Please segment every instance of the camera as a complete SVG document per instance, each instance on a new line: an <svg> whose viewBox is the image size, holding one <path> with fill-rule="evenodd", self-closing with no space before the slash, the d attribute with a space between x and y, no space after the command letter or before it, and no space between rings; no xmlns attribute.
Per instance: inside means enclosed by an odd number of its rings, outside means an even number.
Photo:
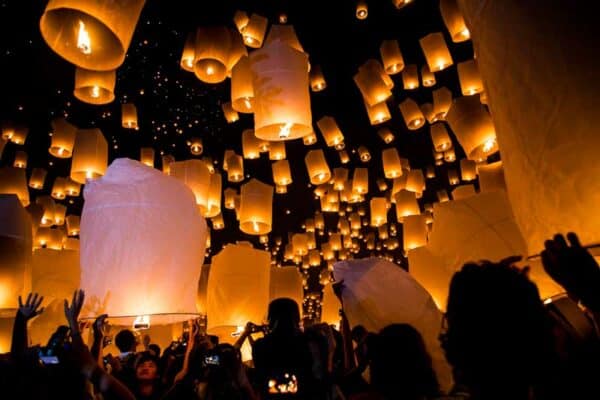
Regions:
<svg viewBox="0 0 600 400"><path fill-rule="evenodd" d="M217 354L209 354L204 357L204 364L207 366L212 366L210 365L216 366L220 365L220 356Z"/></svg>
<svg viewBox="0 0 600 400"><path fill-rule="evenodd" d="M46 346L39 349L38 355L41 362L45 365L55 365L60 364L60 357L65 347L69 330L69 327L65 326L59 326L55 332L51 336Z"/></svg>

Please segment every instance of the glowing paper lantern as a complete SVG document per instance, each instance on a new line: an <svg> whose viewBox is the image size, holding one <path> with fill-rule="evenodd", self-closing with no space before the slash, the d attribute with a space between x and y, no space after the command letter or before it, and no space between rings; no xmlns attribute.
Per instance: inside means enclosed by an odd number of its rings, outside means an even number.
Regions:
<svg viewBox="0 0 600 400"><path fill-rule="evenodd" d="M20 168L8 167L0 168L0 194L4 195L8 194L12 194L16 195L24 207L28 206L30 201L25 170Z"/></svg>
<svg viewBox="0 0 600 400"><path fill-rule="evenodd" d="M403 247L405 251L407 251L427 245L427 235L428 231L427 227L426 216L422 215L411 215L405 217L403 221Z"/></svg>
<svg viewBox="0 0 600 400"><path fill-rule="evenodd" d="M327 145L327 146L331 147L335 146L344 141L344 136L337 124L334 118L329 116L325 116L317 121L317 125Z"/></svg>
<svg viewBox="0 0 600 400"><path fill-rule="evenodd" d="M231 82L231 101L233 109L239 112L246 113L253 113L254 91L252 76L252 72L250 68L250 59L246 56L242 56L232 69Z"/></svg>
<svg viewBox="0 0 600 400"><path fill-rule="evenodd" d="M455 189L452 192L452 197L454 200L458 200L462 199L467 198L476 194L474 186L472 184L470 185L463 185L459 186Z"/></svg>
<svg viewBox="0 0 600 400"><path fill-rule="evenodd" d="M51 196L56 199L59 200L65 199L66 195L66 189L65 191L66 183L66 178L62 177L57 177L54 182L51 192Z"/></svg>
<svg viewBox="0 0 600 400"><path fill-rule="evenodd" d="M360 91L366 103L372 106L387 100L392 95L389 78L381 66L376 60L370 60L373 62L367 62L360 67L358 73L354 75L353 79ZM391 85L393 86L393 81Z"/></svg>
<svg viewBox="0 0 600 400"><path fill-rule="evenodd" d="M288 160L281 160L272 164L272 168L273 178L274 182L278 185L284 186L289 185L292 181L291 173L289 164Z"/></svg>
<svg viewBox="0 0 600 400"><path fill-rule="evenodd" d="M391 115L386 102L381 102L370 107L366 102L365 106L371 125L377 125L387 121L391 119Z"/></svg>
<svg viewBox="0 0 600 400"><path fill-rule="evenodd" d="M383 141L387 144L391 143L394 139L394 135L390 130L389 128L381 128L378 130L378 134Z"/></svg>
<svg viewBox="0 0 600 400"><path fill-rule="evenodd" d="M316 143L317 139L317 137L313 130L311 133L307 135L302 138L303 142L304 145L308 146L313 144Z"/></svg>
<svg viewBox="0 0 600 400"><path fill-rule="evenodd" d="M376 332L388 325L394 323L406 323L412 325L422 336L433 363L433 367L436 372L442 390L448 390L451 385L451 370L447 363L438 339L442 316L428 292L421 286L404 270L391 262L377 258L369 258L335 263L333 273L336 281L344 280L345 289L343 295L344 310L351 326L362 325L369 331Z"/></svg>
<svg viewBox="0 0 600 400"><path fill-rule="evenodd" d="M314 65L311 69L309 77L310 81L310 86L312 91L317 92L324 90L327 86L326 81L321 68L319 65Z"/></svg>
<svg viewBox="0 0 600 400"><path fill-rule="evenodd" d="M370 202L371 215L371 219L370 226L377 227L383 224L387 223L387 202L385 198L381 197L373 197Z"/></svg>
<svg viewBox="0 0 600 400"><path fill-rule="evenodd" d="M446 117L448 123L465 151L468 158L479 161L498 150L495 127L488 113L476 98L472 96L466 96L455 99Z"/></svg>
<svg viewBox="0 0 600 400"><path fill-rule="evenodd" d="M99 105L111 103L115 99L114 91L116 80L116 71L95 71L78 68L76 68L75 75L75 81L74 96L81 101L90 104Z"/></svg>
<svg viewBox="0 0 600 400"><path fill-rule="evenodd" d="M257 14L252 14L246 25L241 33L243 34L244 42L248 47L255 48L260 48L262 44L267 27L268 23L267 18Z"/></svg>
<svg viewBox="0 0 600 400"><path fill-rule="evenodd" d="M142 147L140 150L140 162L143 164L148 166L152 168L154 167L154 161L155 153L153 148L149 147Z"/></svg>
<svg viewBox="0 0 600 400"><path fill-rule="evenodd" d="M137 110L135 104L131 103L124 103L121 108L122 112L122 127L129 129L138 129L138 125Z"/></svg>
<svg viewBox="0 0 600 400"><path fill-rule="evenodd" d="M418 129L423 126L425 122L425 118L419 107L415 101L407 97L399 106L400 110L402 114L404 120L409 130L414 130Z"/></svg>
<svg viewBox="0 0 600 400"><path fill-rule="evenodd" d="M204 162L200 160L192 159L187 161L172 162L170 165L170 176L171 176L183 182L194 194L198 207L205 213L208 207L208 200L211 180L210 173Z"/></svg>
<svg viewBox="0 0 600 400"><path fill-rule="evenodd" d="M477 60L474 59L458 63L457 67L458 73L461 89L462 94L465 96L477 94L483 92L483 85L477 64Z"/></svg>
<svg viewBox="0 0 600 400"><path fill-rule="evenodd" d="M310 182L316 185L329 181L331 177L331 173L323 152L320 148L316 150L310 150L307 154L305 158L305 162Z"/></svg>
<svg viewBox="0 0 600 400"><path fill-rule="evenodd" d="M61 117L62 118L55 118L52 122L52 133L51 144L49 150L50 154L58 158L70 158L72 154L74 144L77 130L75 126L66 121L66 119Z"/></svg>
<svg viewBox="0 0 600 400"><path fill-rule="evenodd" d="M419 40L422 49L428 64L430 71L435 72L443 70L453 64L453 61L442 34L438 32L436 33L432 33L424 37Z"/></svg>
<svg viewBox="0 0 600 400"><path fill-rule="evenodd" d="M270 301L279 298L290 298L297 302L300 306L302 304L303 298L302 276L296 267L279 267L271 266L270 273L270 284L269 297Z"/></svg>
<svg viewBox="0 0 600 400"><path fill-rule="evenodd" d="M449 169L448 172L448 181L450 185L456 185L460 183L460 179L456 170L452 169Z"/></svg>
<svg viewBox="0 0 600 400"><path fill-rule="evenodd" d="M479 176L479 184L480 192L487 192L497 190L506 190L506 182L505 184L503 165L502 161L498 161L487 165L482 165L477 167L477 171Z"/></svg>
<svg viewBox="0 0 600 400"><path fill-rule="evenodd" d="M228 175L228 180L231 182L241 182L244 178L243 159L240 155L234 154L227 159L227 163L228 167L227 169Z"/></svg>
<svg viewBox="0 0 600 400"><path fill-rule="evenodd" d="M236 26L239 32L242 33L249 21L249 18L246 12L239 10L237 10L234 15L233 19Z"/></svg>
<svg viewBox="0 0 600 400"><path fill-rule="evenodd" d="M453 148L451 148L443 152L443 158L445 162L450 163L454 162L456 160L456 156L455 152Z"/></svg>
<svg viewBox="0 0 600 400"><path fill-rule="evenodd" d="M362 20L366 19L368 15L368 6L365 0L358 0L355 13L357 19Z"/></svg>
<svg viewBox="0 0 600 400"><path fill-rule="evenodd" d="M418 71L417 66L413 64L408 64L410 65L406 65L402 72L402 77L403 85L405 90L413 90L419 88L419 82Z"/></svg>
<svg viewBox="0 0 600 400"><path fill-rule="evenodd" d="M340 319L339 310L342 308L339 299L336 297L330 284L323 286L323 298L321 306L321 321L330 325L333 325L337 328L339 328Z"/></svg>
<svg viewBox="0 0 600 400"><path fill-rule="evenodd" d="M396 74L400 72L404 69L404 62L402 54L398 44L398 40L384 40L380 47L380 52L384 69L386 73L391 75Z"/></svg>
<svg viewBox="0 0 600 400"><path fill-rule="evenodd" d="M75 236L79 235L80 229L80 217L76 215L70 215L66 217L67 233L70 236Z"/></svg>
<svg viewBox="0 0 600 400"><path fill-rule="evenodd" d="M273 24L270 28L269 33L266 37L265 41L265 45L278 40L284 43L301 52L305 52L297 37L294 27L291 25Z"/></svg>
<svg viewBox="0 0 600 400"><path fill-rule="evenodd" d="M234 209L235 207L235 197L238 195L236 190L232 188L228 188L224 190L224 204L225 208L230 209Z"/></svg>
<svg viewBox="0 0 600 400"><path fill-rule="evenodd" d="M45 304L49 303L54 299L58 299L62 300L71 296L73 292L80 287L80 272L79 251L66 250L38 249L33 252L32 265L31 287L33 292L39 293L45 297Z"/></svg>
<svg viewBox="0 0 600 400"><path fill-rule="evenodd" d="M5 317L9 315L13 315L18 305L18 296L23 294L24 289L29 284L25 282L26 272L30 269L32 242L32 227L29 215L25 210L16 194L0 194L0 316Z"/></svg>
<svg viewBox="0 0 600 400"><path fill-rule="evenodd" d="M445 24L452 39L452 41L456 43L465 41L470 39L470 33L467 27L456 0L440 0L440 11Z"/></svg>
<svg viewBox="0 0 600 400"><path fill-rule="evenodd" d="M352 192L360 194L364 194L368 193L369 186L368 173L368 168L355 168L354 170L352 182Z"/></svg>
<svg viewBox="0 0 600 400"><path fill-rule="evenodd" d="M250 59L255 99L254 110L255 134L258 138L271 141L296 139L308 135L312 130L312 116L311 112L308 76L308 56L280 41L275 41L252 53Z"/></svg>
<svg viewBox="0 0 600 400"><path fill-rule="evenodd" d="M195 47L194 72L197 78L202 81L208 83L219 83L223 81L227 78L228 64L230 60L231 52L233 45L233 33L229 28L222 26L213 26L209 27L199 27L196 32Z"/></svg>
<svg viewBox="0 0 600 400"><path fill-rule="evenodd" d="M382 150L382 159L384 174L385 178L391 179L396 178L402 175L402 168L399 155L396 148L390 148Z"/></svg>
<svg viewBox="0 0 600 400"><path fill-rule="evenodd" d="M117 69L123 62L145 0L134 0L126 2L98 1L53 0L48 2L40 21L40 28L42 36L50 48L66 60L82 68L103 71Z"/></svg>
<svg viewBox="0 0 600 400"><path fill-rule="evenodd" d="M23 151L19 150L15 152L13 167L25 169L27 166L28 154Z"/></svg>
<svg viewBox="0 0 600 400"><path fill-rule="evenodd" d="M194 137L189 141L189 145L191 154L196 155L201 155L203 151L203 143L201 138Z"/></svg>
<svg viewBox="0 0 600 400"><path fill-rule="evenodd" d="M103 178L88 184L85 191L85 200L81 221L81 286L86 292L87 301L82 313L82 317L93 317L104 312L111 316L111 324L130 325L136 317L149 316L150 324L159 325L190 319L196 311L195 299L200 271L198 266L202 265L207 228L204 219L199 215L192 191L176 179L129 159L117 159L111 165Z"/></svg>
<svg viewBox="0 0 600 400"><path fill-rule="evenodd" d="M426 64L421 67L421 75L422 83L424 87L431 87L435 85L436 83L435 75L430 70L428 65Z"/></svg>
<svg viewBox="0 0 600 400"><path fill-rule="evenodd" d="M365 147L363 146L359 146L359 147L357 150L359 157L359 158L362 162L366 162L370 161L371 157L369 150Z"/></svg>
<svg viewBox="0 0 600 400"><path fill-rule="evenodd" d="M422 170L410 170L407 175L406 180L406 190L408 190L420 194L425 190L426 185L424 176Z"/></svg>
<svg viewBox="0 0 600 400"><path fill-rule="evenodd" d="M42 189L44 186L45 180L47 173L46 169L40 168L33 168L29 181L29 187L33 189Z"/></svg>
<svg viewBox="0 0 600 400"><path fill-rule="evenodd" d="M232 106L231 102L226 102L221 105L222 106L222 110L225 118L228 123L233 123L239 120L239 115L236 110L233 109Z"/></svg>
<svg viewBox="0 0 600 400"><path fill-rule="evenodd" d="M285 142L281 141L277 141L279 142L270 142L269 145L269 159L272 160L282 160L286 158L286 153Z"/></svg>
<svg viewBox="0 0 600 400"><path fill-rule="evenodd" d="M189 33L186 38L180 62L180 67L186 71L190 72L194 71L195 47L195 33Z"/></svg>
<svg viewBox="0 0 600 400"><path fill-rule="evenodd" d="M447 150L452 147L452 142L444 124L440 122L430 125L430 133L434 148L436 152L442 152Z"/></svg>
<svg viewBox="0 0 600 400"><path fill-rule="evenodd" d="M398 222L404 222L404 217L416 215L419 215L421 211L417 201L416 193L406 190L401 190L394 194L394 198L396 207L396 213Z"/></svg>
<svg viewBox="0 0 600 400"><path fill-rule="evenodd" d="M106 140L100 129L94 128L92 129L81 129L77 131L74 147L74 151L72 159L70 178L79 183L85 184L87 180L96 179L103 175L106 170L108 159L108 145Z"/></svg>
<svg viewBox="0 0 600 400"><path fill-rule="evenodd" d="M201 214L207 218L211 218L221 213L221 197L222 181L222 177L220 173L214 173L210 175L210 185L209 189L206 209L200 206Z"/></svg>
<svg viewBox="0 0 600 400"><path fill-rule="evenodd" d="M249 159L256 159L260 157L260 148L261 140L256 137L253 129L247 129L242 132L242 146L243 154L244 158Z"/></svg>
<svg viewBox="0 0 600 400"><path fill-rule="evenodd" d="M466 159L463 159L460 161L461 177L463 181L474 181L477 177L477 166L475 161Z"/></svg>
<svg viewBox="0 0 600 400"><path fill-rule="evenodd" d="M452 94L450 90L445 87L440 87L442 88L437 89L432 92L433 100L433 111L436 120L445 120L448 111L452 105Z"/></svg>
<svg viewBox="0 0 600 400"><path fill-rule="evenodd" d="M272 220L272 209L273 187L263 183L255 179L251 179L245 184L241 186L241 198L239 218L240 222L240 230L245 233L253 235L263 235L271 232Z"/></svg>

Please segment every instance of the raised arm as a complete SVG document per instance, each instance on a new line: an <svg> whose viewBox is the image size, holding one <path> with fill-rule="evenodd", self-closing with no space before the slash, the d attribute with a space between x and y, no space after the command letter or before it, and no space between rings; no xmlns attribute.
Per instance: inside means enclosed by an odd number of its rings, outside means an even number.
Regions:
<svg viewBox="0 0 600 400"><path fill-rule="evenodd" d="M20 295L18 299L19 305L15 318L13 329L11 349L11 357L15 360L21 359L28 347L28 339L27 324L29 320L39 315L44 311L44 307L40 307L43 300L43 296L40 296L36 293L29 293L24 304Z"/></svg>

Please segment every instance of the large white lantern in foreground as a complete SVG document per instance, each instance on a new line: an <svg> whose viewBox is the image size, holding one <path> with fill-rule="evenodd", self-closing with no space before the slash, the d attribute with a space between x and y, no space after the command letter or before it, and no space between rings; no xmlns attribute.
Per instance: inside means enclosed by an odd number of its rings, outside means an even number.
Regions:
<svg viewBox="0 0 600 400"><path fill-rule="evenodd" d="M81 317L93 317L101 313L109 313L113 324L128 325L140 317L148 316L152 324L167 324L189 319L196 313L197 286L204 254L207 231L206 223L199 213L193 192L178 180L130 159L117 159L111 165L102 179L88 183L84 193L85 202L81 220L81 285L88 297Z"/></svg>

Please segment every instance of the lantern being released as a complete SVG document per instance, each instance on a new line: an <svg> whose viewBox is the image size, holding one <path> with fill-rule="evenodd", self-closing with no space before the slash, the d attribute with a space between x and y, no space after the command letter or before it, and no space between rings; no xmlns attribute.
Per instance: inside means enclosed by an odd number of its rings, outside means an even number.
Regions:
<svg viewBox="0 0 600 400"><path fill-rule="evenodd" d="M307 55L276 39L250 55L250 63L254 93L254 113L255 133L258 138L271 141L296 139L312 133L312 117L310 103L308 71L308 59Z"/></svg>
<svg viewBox="0 0 600 400"><path fill-rule="evenodd" d="M108 71L95 71L76 68L75 75L75 81L74 96L81 101L90 104L99 105L111 103L115 97L114 92L116 81L116 70Z"/></svg>
<svg viewBox="0 0 600 400"><path fill-rule="evenodd" d="M88 184L84 193L85 202L81 220L81 285L88 297L82 317L94 317L101 313L109 313L112 324L129 325L138 317L150 316L150 324L165 324L189 319L196 311L195 301L200 269L203 261L207 230L205 221L199 214L192 191L176 179L129 159L117 159L111 165L103 178Z"/></svg>
<svg viewBox="0 0 600 400"><path fill-rule="evenodd" d="M68 61L82 68L101 71L113 70L120 66L123 62L145 0L118 1L104 0L87 1L75 0L50 0L40 20L40 29L43 37L51 49Z"/></svg>
<svg viewBox="0 0 600 400"><path fill-rule="evenodd" d="M252 179L241 187L241 199L239 216L240 224L240 229L245 233L255 235L263 235L271 232L272 220L272 209L273 187L265 184L255 179Z"/></svg>

